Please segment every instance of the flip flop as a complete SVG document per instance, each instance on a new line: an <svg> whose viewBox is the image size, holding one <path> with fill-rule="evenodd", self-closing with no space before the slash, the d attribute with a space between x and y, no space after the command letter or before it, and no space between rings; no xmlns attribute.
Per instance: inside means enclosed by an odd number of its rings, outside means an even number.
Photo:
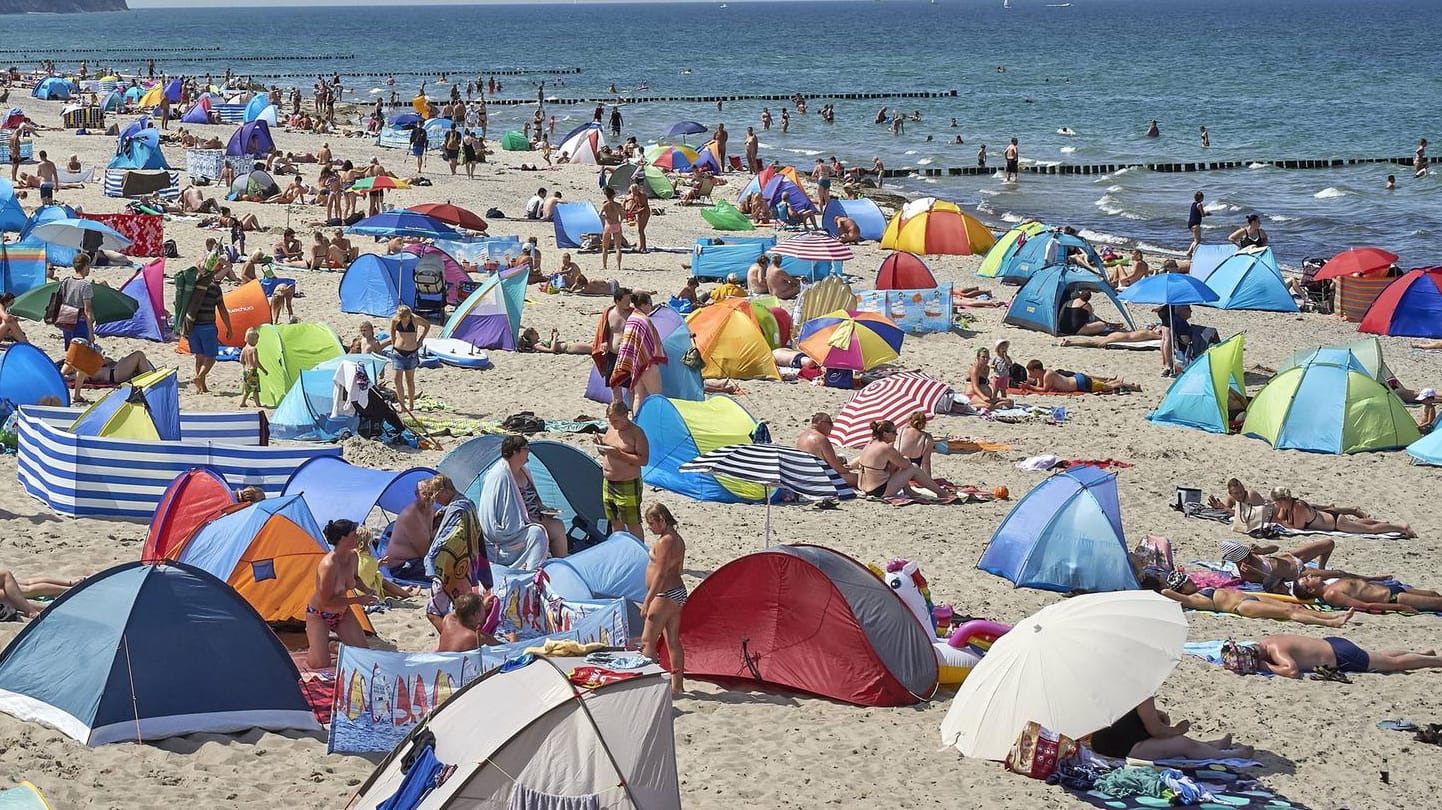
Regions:
<svg viewBox="0 0 1442 810"><path fill-rule="evenodd" d="M1311 680L1320 681L1329 681L1348 684L1352 683L1346 675L1337 669L1333 667L1323 665L1316 667L1310 677Z"/></svg>

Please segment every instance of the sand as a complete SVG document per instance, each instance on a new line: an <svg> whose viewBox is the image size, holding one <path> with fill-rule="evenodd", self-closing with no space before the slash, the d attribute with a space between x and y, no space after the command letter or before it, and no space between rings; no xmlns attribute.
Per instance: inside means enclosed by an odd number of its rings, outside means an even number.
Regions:
<svg viewBox="0 0 1442 810"><path fill-rule="evenodd" d="M1122 519L1130 543L1151 532L1172 538L1180 561L1214 557L1228 527L1184 518L1167 507L1177 484L1218 492L1234 473L1259 489L1283 485L1314 501L1359 504L1374 514L1410 521L1421 537L1413 540L1340 539L1333 564L1364 573L1392 573L1423 586L1438 586L1442 523L1435 510L1438 470L1411 466L1401 452L1341 457L1274 451L1258 440L1153 425L1144 419L1166 390L1157 353L1057 347L1048 335L1003 327L1001 310L977 310L974 333L908 337L900 363L960 385L975 348L1006 337L1013 357L1141 382L1141 394L1034 399L1069 410L1064 425L1004 424L972 417L940 418L935 433L1002 441L1013 449L990 455L936 456L935 471L957 483L1008 487L1015 498L1044 478L1013 463L1034 454L1121 459L1136 465L1118 471ZM1077 806L1062 791L941 748L938 729L952 695L906 709L863 709L796 694L695 683L676 703L676 747L684 804L694 808ZM1375 728L1385 717L1435 721L1442 705L1442 672L1354 676L1354 685L1240 677L1186 658L1160 692L1159 703L1205 739L1227 732L1258 748L1265 782L1311 807L1424 807L1435 801L1435 757L1427 748L1413 761L1411 736ZM0 773L37 782L58 807L338 807L373 767L366 758L326 755L323 738L253 732L235 737L195 735L150 745L86 749L57 732L0 715ZM777 540L829 544L865 562L917 559L936 599L967 613L1012 623L1061 597L1018 588L974 566L1009 504L897 507L857 500L832 513L792 506L776 510ZM0 459L0 564L22 576L87 574L138 557L144 524L56 517L18 487L13 456ZM583 398L588 358L492 353L496 368L483 372L445 368L418 372L420 390L445 401L458 417L496 419L526 409L551 418L600 417L601 407ZM599 200L593 169L570 166L531 174L515 168L539 155L501 152L470 181L431 160L433 187L389 193L386 201L400 206L447 199L481 213L494 205L515 216L538 185L561 190L568 200ZM647 491L646 502L665 502L678 516L689 547L685 578L692 587L720 564L762 547L763 507L698 503L670 493ZM1247 336L1246 366L1264 377L1295 349L1355 339L1354 327L1331 317L1199 310L1193 320ZM670 295L683 284L686 250L697 235L711 234L696 211L662 200L647 235L666 252L626 256L622 282ZM837 411L849 395L809 384L746 382L741 400L783 442L792 442L814 410ZM553 327L570 340L589 340L605 299L540 293L533 286L524 321L547 335ZM1424 648L1438 643L1438 617L1361 616L1342 633L1367 648ZM296 312L353 338L363 317L336 313L337 274L301 272ZM365 141L277 132L281 149L312 152L328 139L337 156L363 162L373 156L405 175L414 161ZM1279 631L1323 635L1318 629L1191 612L1191 639L1252 638ZM383 642L407 650L431 649L434 639L417 603L375 618ZM1413 389L1442 381L1442 355L1411 352L1402 340L1386 338L1389 364ZM105 163L115 140L51 131L41 132L36 145L59 161L75 152L88 165ZM211 376L212 395L184 394L186 409L229 410L238 398L239 368L222 362ZM190 360L167 346L112 338L103 345L113 357L137 347L190 380ZM539 237L547 269L559 263L549 223L493 221L491 233ZM250 235L250 246L269 249L288 220L282 207L237 203L235 211L255 214L269 232ZM974 276L976 258L936 257L929 262L942 280L1014 292ZM171 223L165 233L181 247L171 271L198 257L208 230ZM439 461L439 452L351 452L347 456L400 468ZM120 210L96 185L58 197L94 213ZM847 269L869 280L883 253L868 243ZM288 218L306 244L321 210L292 208ZM58 122L59 104L19 101L43 125ZM56 331L30 323L34 341L53 355L60 349ZM119 286L129 271L101 268L94 276ZM577 256L591 278L601 278L597 257ZM226 139L232 126L193 128ZM0 643L10 640L21 625L0 625ZM169 148L171 162L183 165L183 149Z"/></svg>

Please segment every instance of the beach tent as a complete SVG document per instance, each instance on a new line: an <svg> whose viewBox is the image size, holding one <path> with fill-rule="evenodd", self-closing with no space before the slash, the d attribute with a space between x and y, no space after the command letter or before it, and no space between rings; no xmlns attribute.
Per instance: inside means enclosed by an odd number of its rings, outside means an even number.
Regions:
<svg viewBox="0 0 1442 810"><path fill-rule="evenodd" d="M987 252L977 271L979 277L996 277L1007 263L1024 244L1031 237L1048 230L1048 226L1038 221L1025 221L1005 232Z"/></svg>
<svg viewBox="0 0 1442 810"><path fill-rule="evenodd" d="M601 147L605 146L606 142L599 123L589 122L579 126L566 135L555 149L555 153L568 156L568 162L573 165L596 165Z"/></svg>
<svg viewBox="0 0 1442 810"><path fill-rule="evenodd" d="M120 110L123 106L125 102L124 94L119 90L112 90L101 96L99 105L102 110L108 112L115 112Z"/></svg>
<svg viewBox="0 0 1442 810"><path fill-rule="evenodd" d="M689 597L681 616L681 641L685 652L684 669L687 676L720 679L744 685L759 681L863 706L896 706L917 704L929 698L937 688L938 667L930 635L916 620L899 595L862 564L840 552L816 545L782 545L734 559L705 578Z"/></svg>
<svg viewBox="0 0 1442 810"><path fill-rule="evenodd" d="M0 179L0 231L19 232L25 228L28 218L22 207L16 194L13 184L7 179Z"/></svg>
<svg viewBox="0 0 1442 810"><path fill-rule="evenodd" d="M1188 427L1223 434L1230 432L1229 392L1234 392L1245 399L1246 391L1243 364L1244 334L1238 334L1209 349L1193 362L1172 382L1158 408L1147 416L1154 423Z"/></svg>
<svg viewBox="0 0 1442 810"><path fill-rule="evenodd" d="M1442 265L1428 268L1413 269L1394 281L1373 301L1359 327L1360 332L1398 336L1433 338L1442 338Z"/></svg>
<svg viewBox="0 0 1442 810"><path fill-rule="evenodd" d="M634 418L650 441L649 461L643 468L643 481L647 484L703 501L724 502L760 502L767 496L763 485L696 473L680 473L681 465L717 448L735 444L750 444L758 423L746 409L728 396L719 395L701 402L674 400L655 395L646 397Z"/></svg>
<svg viewBox="0 0 1442 810"><path fill-rule="evenodd" d="M350 263L341 279L338 292L341 312L366 314L388 318L394 314L398 305L403 303L414 308L416 296L414 280L414 271L418 258L414 253L405 252L391 255L363 254Z"/></svg>
<svg viewBox="0 0 1442 810"><path fill-rule="evenodd" d="M153 563L172 558L174 553L191 535L195 530L237 502L236 494L223 474L209 467L194 467L178 475L166 489L150 522L146 540L141 557L142 562Z"/></svg>
<svg viewBox="0 0 1442 810"><path fill-rule="evenodd" d="M263 93L256 93L249 101L246 105L243 116L243 122L251 122L257 120L270 103L267 95Z"/></svg>
<svg viewBox="0 0 1442 810"><path fill-rule="evenodd" d="M552 810L616 809L621 810L680 810L669 676L653 667L594 688L573 685L568 674L587 663L582 658L536 658L528 663L496 668L461 688L410 733L369 777L348 806L352 810L398 810L402 808L548 808ZM443 764L456 767L440 785L423 792ZM398 793L412 798L392 801Z"/></svg>
<svg viewBox="0 0 1442 810"><path fill-rule="evenodd" d="M140 134L125 139L116 154L107 165L111 169L136 170L167 170L172 169L158 143L152 143L151 139L143 134L154 130L142 130Z"/></svg>
<svg viewBox="0 0 1442 810"><path fill-rule="evenodd" d="M501 139L501 146L504 151L530 151L531 147L529 140L521 131L511 130L505 133Z"/></svg>
<svg viewBox="0 0 1442 810"><path fill-rule="evenodd" d="M45 284L48 266L47 257L47 248L43 243L22 241L11 243L0 242L0 291L20 295Z"/></svg>
<svg viewBox="0 0 1442 810"><path fill-rule="evenodd" d="M592 203L588 202L559 203L552 209L552 221L558 248L581 248L584 234L601 234L603 226L598 211Z"/></svg>
<svg viewBox="0 0 1442 810"><path fill-rule="evenodd" d="M1237 248L1233 243L1228 242L1221 244L1202 244L1198 246L1192 257L1189 273L1198 280L1205 282L1219 266L1237 252Z"/></svg>
<svg viewBox="0 0 1442 810"><path fill-rule="evenodd" d="M221 320L217 317L219 340L222 346L239 347L244 345L246 332L251 328L260 328L270 324L271 312L268 298L259 280L252 280L225 292L223 299L230 317L231 329L228 335ZM176 301L172 312L183 312L188 295L182 300L182 291L194 285L195 268L191 267L176 274ZM188 340L182 337L177 347L181 353L190 354Z"/></svg>
<svg viewBox="0 0 1442 810"><path fill-rule="evenodd" d="M1068 257L1073 249L1081 251L1093 268L1102 269L1104 265L1102 259L1089 242L1081 237L1058 230L1053 230L1032 236L1019 246L1018 250L1001 268L997 275L1004 283L1023 284L1041 269L1055 264L1068 263Z"/></svg>
<svg viewBox="0 0 1442 810"><path fill-rule="evenodd" d="M38 787L28 781L21 781L19 785L8 788L0 789L0 810L53 810L52 806L46 799Z"/></svg>
<svg viewBox="0 0 1442 810"><path fill-rule="evenodd" d="M472 282L472 278L466 270L451 254L441 247L432 244L413 242L402 245L402 252L415 255L418 259L412 274L418 271L424 275L436 271L445 279L446 289L445 298L441 305L458 303L462 299L461 290L463 285ZM502 243L518 243L518 237L488 237L486 241Z"/></svg>
<svg viewBox="0 0 1442 810"><path fill-rule="evenodd" d="M745 379L756 378L779 379L779 374L766 336L756 310L746 298L729 298L697 310L687 317L687 325L704 360L702 376L710 379L721 378Z"/></svg>
<svg viewBox="0 0 1442 810"><path fill-rule="evenodd" d="M1403 404L1391 390L1351 364L1338 364L1319 360L1279 372L1252 398L1241 433L1269 442L1274 448L1338 454L1398 449L1409 445L1421 436L1416 423Z"/></svg>
<svg viewBox="0 0 1442 810"><path fill-rule="evenodd" d="M55 600L37 619L26 625L0 655L0 710L20 719L50 726L88 746L127 741L147 741L194 733L225 734L251 729L318 731L320 727L300 691L299 674L287 650L240 595L212 575L183 563L154 566L133 562L96 573Z"/></svg>
<svg viewBox="0 0 1442 810"><path fill-rule="evenodd" d="M43 224L62 219L74 219L80 215L67 205L46 205L33 211L21 232L19 242L10 244L10 248L21 247L42 249L44 254L43 259L50 264L60 266L70 265L78 251L76 248L42 241L34 232L37 227ZM40 280L29 289L44 283L43 272ZM18 295L22 290L6 288Z"/></svg>
<svg viewBox="0 0 1442 810"><path fill-rule="evenodd" d="M305 621L307 603L314 592L316 569L329 548L322 538L321 531L302 498L297 495L288 495L253 503L243 502L232 506L220 516L214 516L168 553L170 559L203 570L225 582L239 594L265 622ZM359 606L352 606L360 619Z"/></svg>
<svg viewBox="0 0 1442 810"><path fill-rule="evenodd" d="M280 193L280 188L274 177L263 169L258 168L242 174L233 181L229 188L227 199L232 200L248 200L262 202Z"/></svg>
<svg viewBox="0 0 1442 810"><path fill-rule="evenodd" d="M121 292L139 303L135 314L126 320L97 324L96 331L100 337L125 337L164 342L170 340L169 320L163 306L164 284L164 259L150 263L136 272L120 287Z"/></svg>
<svg viewBox="0 0 1442 810"><path fill-rule="evenodd" d="M158 193L168 198L179 195L179 174L171 169L157 141L152 140L153 129L148 129L128 138L124 139L116 154L108 164L104 176L104 194L111 197L135 197Z"/></svg>
<svg viewBox="0 0 1442 810"><path fill-rule="evenodd" d="M1325 363L1344 366L1362 372L1390 388L1396 383L1395 375L1385 361L1381 341L1375 337L1367 337L1350 343L1295 351L1290 358L1278 367L1278 373L1288 369L1313 363Z"/></svg>
<svg viewBox="0 0 1442 810"><path fill-rule="evenodd" d="M1131 590L1139 587L1130 559L1121 524L1116 476L1087 465L1066 470L1046 479L1021 498L999 525L976 567L1025 587L1063 592Z"/></svg>
<svg viewBox="0 0 1442 810"><path fill-rule="evenodd" d="M741 213L737 207L724 200L717 200L714 205L701 208L700 213L704 221L708 223L714 229L722 231L746 231L755 230L756 226L746 214Z"/></svg>
<svg viewBox="0 0 1442 810"><path fill-rule="evenodd" d="M1406 448L1407 452L1418 463L1437 466L1442 466L1442 430L1435 429L1430 433L1425 435L1411 444Z"/></svg>
<svg viewBox="0 0 1442 810"><path fill-rule="evenodd" d="M872 439L870 422L886 420L901 424L913 413L921 411L929 416L949 410L954 391L948 384L916 372L903 372L886 376L856 391L851 400L843 406L835 419L829 438L841 447L862 447Z"/></svg>
<svg viewBox="0 0 1442 810"><path fill-rule="evenodd" d="M995 244L995 237L983 224L964 212L954 203L938 200L932 197L922 197L906 203L889 221L881 241L882 249L903 250L920 255L970 255L984 253Z"/></svg>
<svg viewBox="0 0 1442 810"><path fill-rule="evenodd" d="M683 316L669 306L654 309L650 317L657 330L667 357L675 359L660 366L662 394L673 399L694 400L704 399L704 381L700 370L692 368L679 361L692 346L692 335ZM607 403L611 402L611 390L606 380L601 379L599 370L593 364L584 396L598 402Z"/></svg>
<svg viewBox="0 0 1442 810"><path fill-rule="evenodd" d="M836 237L838 233L835 220L840 216L845 216L853 220L859 229L861 238L867 241L879 241L885 233L886 220L876 203L868 198L862 198L855 200L844 200L832 197L823 213L822 226L831 236Z"/></svg>
<svg viewBox="0 0 1442 810"><path fill-rule="evenodd" d="M569 529L577 516L590 526L598 527L606 523L601 501L602 476L600 467L594 456L571 445L547 440L534 440L529 443L530 459L527 466L543 503L559 511L558 517ZM468 440L452 449L438 464L439 472L451 478L454 484L473 502L480 502L481 480L494 463L500 463L500 448L502 437L498 435L483 435Z"/></svg>
<svg viewBox="0 0 1442 810"><path fill-rule="evenodd" d="M645 576L649 561L649 551L644 542L628 532L616 531L606 540L563 558L551 558L541 565L541 569L546 579L546 590L553 596L558 596L568 602L619 599L640 603L645 601L647 588Z"/></svg>
<svg viewBox="0 0 1442 810"><path fill-rule="evenodd" d="M693 246L691 275L704 281L721 281L734 272L743 280L750 265L778 243L776 236L752 237L698 238Z"/></svg>
<svg viewBox="0 0 1442 810"><path fill-rule="evenodd" d="M276 149L267 121L258 119L250 122L242 123L231 137L227 145L225 154L229 156L239 156L246 155L263 157Z"/></svg>
<svg viewBox="0 0 1442 810"><path fill-rule="evenodd" d="M908 290L913 289L934 289L937 285L936 278L922 259L913 254L901 250L887 255L879 267L874 287L880 289Z"/></svg>
<svg viewBox="0 0 1442 810"><path fill-rule="evenodd" d="M494 274L459 304L442 329L441 337L463 340L479 349L494 349L515 350L520 332L529 270L527 265Z"/></svg>
<svg viewBox="0 0 1442 810"><path fill-rule="evenodd" d="M692 163L692 171L704 170L714 174L720 174L725 170L719 158L719 149L714 139L708 141L697 150L698 157Z"/></svg>
<svg viewBox="0 0 1442 810"><path fill-rule="evenodd" d="M1102 293L1115 305L1128 329L1135 329L1129 313L1116 296L1116 292L1103 277L1087 269L1069 264L1057 264L1045 268L1033 275L1021 288L1007 310L1003 323L1058 336L1061 309L1080 291L1089 290Z"/></svg>
<svg viewBox="0 0 1442 810"><path fill-rule="evenodd" d="M163 102L165 94L165 89L163 85L157 82L144 91L138 100L137 106L147 108L152 108L159 107Z"/></svg>
<svg viewBox="0 0 1442 810"><path fill-rule="evenodd" d="M176 368L166 368L143 373L111 390L83 411L70 427L70 432L77 436L89 436L146 441L176 441L181 439L177 373Z"/></svg>
<svg viewBox="0 0 1442 810"><path fill-rule="evenodd" d="M267 407L275 407L299 378L301 372L313 368L321 362L337 357L343 353L340 342L331 327L323 323L307 323L274 325L266 324L260 327L257 348L258 359L263 369L260 375L261 404Z"/></svg>
<svg viewBox="0 0 1442 810"><path fill-rule="evenodd" d="M675 194L675 189L671 182L658 167L648 165L643 168L630 163L620 165L613 171L607 181L607 185L619 194L627 193L634 182L642 182L649 199L671 199Z"/></svg>
<svg viewBox="0 0 1442 810"><path fill-rule="evenodd" d="M211 124L211 102L208 95L203 95L186 110L180 119L182 123L197 124Z"/></svg>
<svg viewBox="0 0 1442 810"><path fill-rule="evenodd" d="M349 361L360 365L372 381L380 381L391 367L390 360L385 356L374 354L343 354L301 372L299 377L269 417L269 426L272 437L287 440L310 440L331 441L347 431L355 435L359 430L360 418L353 413L339 417L331 417L336 391L334 380L336 370L340 364Z"/></svg>
<svg viewBox="0 0 1442 810"><path fill-rule="evenodd" d="M779 169L768 167L749 181L738 194L737 201L743 200L751 194L759 192L763 201L775 210L784 202L791 213L798 213L816 211L816 206L800 183L799 179L793 167L783 167Z"/></svg>
<svg viewBox="0 0 1442 810"><path fill-rule="evenodd" d="M355 465L336 457L315 457L296 469L286 484L284 496L298 495L303 498L316 522L320 524L339 519L349 519L363 525L376 506L390 515L396 515L415 500L417 485L435 475L436 471L427 467L415 467L402 471L374 469Z"/></svg>
<svg viewBox="0 0 1442 810"><path fill-rule="evenodd" d="M74 87L69 80L58 77L50 77L37 82L32 91L32 96L42 100L69 100L74 92Z"/></svg>
<svg viewBox="0 0 1442 810"><path fill-rule="evenodd" d="M1204 281L1219 297L1219 301L1200 305L1222 309L1257 310L1284 312L1299 312L1298 305L1287 288L1276 260L1270 248L1239 252L1224 260Z"/></svg>
<svg viewBox="0 0 1442 810"><path fill-rule="evenodd" d="M183 95L184 83L183 77L177 77L170 80L164 84L164 93L170 102L175 103L181 101Z"/></svg>
<svg viewBox="0 0 1442 810"><path fill-rule="evenodd" d="M42 399L53 397L67 407L70 403L70 389L57 364L40 349L31 343L15 343L0 351L0 414L8 414L17 406L38 404Z"/></svg>

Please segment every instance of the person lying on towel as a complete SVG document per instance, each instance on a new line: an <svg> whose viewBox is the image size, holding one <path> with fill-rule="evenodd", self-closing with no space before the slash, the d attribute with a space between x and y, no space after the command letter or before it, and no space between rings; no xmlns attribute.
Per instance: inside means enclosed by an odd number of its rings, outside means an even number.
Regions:
<svg viewBox="0 0 1442 810"><path fill-rule="evenodd" d="M1280 634L1263 637L1258 642L1266 669L1276 675L1298 679L1304 674L1324 667L1342 673L1387 673L1429 668L1442 668L1442 657L1429 650L1422 653L1396 650L1370 652L1343 638L1337 637L1315 638L1297 635Z"/></svg>
<svg viewBox="0 0 1442 810"><path fill-rule="evenodd" d="M1107 378L1059 369L1047 370L1039 360L1033 359L1027 365L1027 380L1016 386L1024 392L1031 391L1043 393L1110 393L1132 391L1142 391L1141 386L1115 377Z"/></svg>
<svg viewBox="0 0 1442 810"><path fill-rule="evenodd" d="M1191 610L1228 613L1250 618L1264 618L1318 626L1337 627L1345 625L1352 617L1353 611L1342 613L1321 613L1298 604L1285 602L1241 591L1222 588L1200 588L1183 571L1173 570L1165 581L1153 574L1145 574L1139 579L1143 587L1157 592Z"/></svg>
<svg viewBox="0 0 1442 810"><path fill-rule="evenodd" d="M1308 572L1297 579L1293 587L1293 594L1300 598L1315 598L1335 607L1365 610L1375 612L1399 612L1442 611L1442 594L1432 590L1410 588L1390 579L1380 582L1356 576L1328 577Z"/></svg>

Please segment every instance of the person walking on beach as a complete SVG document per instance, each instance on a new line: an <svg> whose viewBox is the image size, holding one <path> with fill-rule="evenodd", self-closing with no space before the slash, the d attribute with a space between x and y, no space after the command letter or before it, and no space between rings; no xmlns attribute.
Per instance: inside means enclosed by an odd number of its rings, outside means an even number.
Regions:
<svg viewBox="0 0 1442 810"><path fill-rule="evenodd" d="M1014 137L1011 140L1004 153L1004 157L1006 162L1005 177L1005 182L1018 182L1019 178L1019 150L1018 139Z"/></svg>
<svg viewBox="0 0 1442 810"><path fill-rule="evenodd" d="M744 145L745 157L746 165L749 171L754 174L760 172L759 149L759 141L754 131L754 127L748 127ZM12 152L13 155L19 152Z"/></svg>
<svg viewBox="0 0 1442 810"><path fill-rule="evenodd" d="M724 172L727 166L726 159L726 150L729 134L725 128L724 122L718 124L713 137L717 160L720 170Z"/></svg>
<svg viewBox="0 0 1442 810"><path fill-rule="evenodd" d="M419 173L423 172L425 153L428 146L428 136L423 126L417 126L412 130L409 141L411 153L416 159L416 171Z"/></svg>
<svg viewBox="0 0 1442 810"><path fill-rule="evenodd" d="M1194 194L1194 200L1190 207L1189 211L1187 227L1191 231L1193 238L1186 253L1187 258L1191 258L1195 250L1200 246L1202 237L1202 219L1210 215L1203 205L1204 196L1203 192L1199 191Z"/></svg>
<svg viewBox="0 0 1442 810"><path fill-rule="evenodd" d="M1414 161L1414 177L1421 177L1428 173L1428 161L1425 154L1428 143L1427 138L1421 138L1415 152Z"/></svg>
<svg viewBox="0 0 1442 810"><path fill-rule="evenodd" d="M603 267L603 273L608 270L608 260L613 245L615 250L617 270L621 270L623 237L622 232L622 219L624 215L624 207L616 198L615 188L608 186L603 191L606 200L602 205L599 213L603 224L601 239L601 247Z"/></svg>
<svg viewBox="0 0 1442 810"><path fill-rule="evenodd" d="M630 417L631 410L624 400L619 398L612 401L606 412L609 427L604 435L592 437L600 457L603 476L602 502L604 514L612 531L624 530L641 539L645 538L641 507L643 487L641 476L642 467L649 463L649 446L645 434Z"/></svg>

